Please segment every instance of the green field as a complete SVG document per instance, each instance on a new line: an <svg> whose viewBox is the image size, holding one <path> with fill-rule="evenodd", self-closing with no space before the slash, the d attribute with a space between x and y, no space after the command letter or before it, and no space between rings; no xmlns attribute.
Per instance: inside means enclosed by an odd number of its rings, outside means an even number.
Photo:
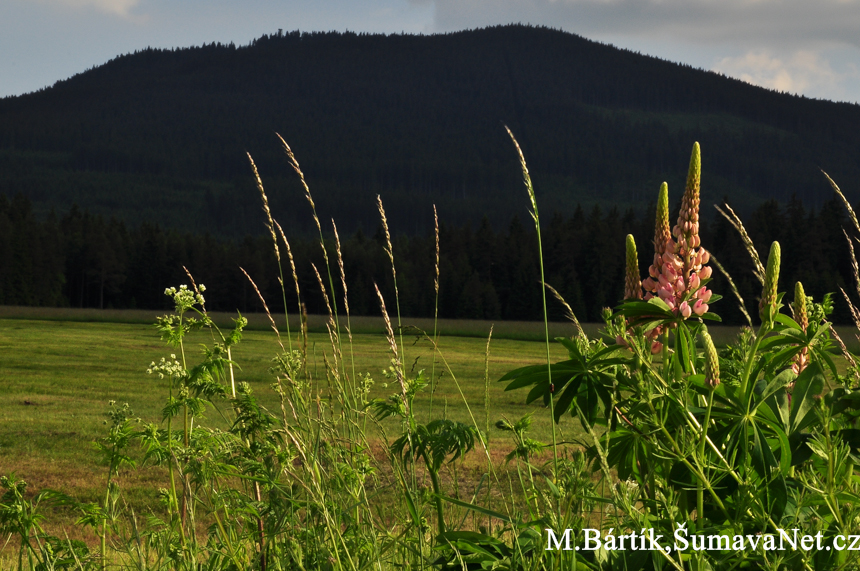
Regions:
<svg viewBox="0 0 860 571"><path fill-rule="evenodd" d="M142 323L153 319L156 313L139 311L101 312L94 310L0 308L0 377L4 386L0 399L0 473L13 471L35 484L78 488L90 486L89 474L99 471L90 444L103 433L104 414L110 400L129 404L143 422L159 422L167 391L167 383L145 373L149 364L175 352L160 340L154 326ZM447 320L441 322L440 352L448 367L434 354L428 339L416 333L404 336L406 370L424 370L428 380L434 371L438 387L433 398L434 415L470 422L458 384L482 429L484 425L484 379L486 339L491 323ZM531 340L539 336L542 323L503 323L495 325L489 350L490 424L503 416L514 419L535 410L534 436L547 440L550 436L549 414L532 405L526 405L524 391L505 392L496 380L510 369L546 360L544 342ZM233 357L240 367L236 379L249 382L262 402L273 410L278 407L276 394L270 388L269 360L280 350L264 316L251 316L251 326ZM344 349L347 362L354 356L356 372L370 373L375 380L372 396L383 397L395 390L386 387L382 371L391 359L388 344L381 332L382 319L355 318L352 351L347 344ZM309 365L316 379L324 379L324 360L332 354L327 334L311 332L308 347ZM193 363L202 344L212 343L203 333L193 336L186 345L189 362ZM729 342L737 329L729 327L710 328L719 346ZM418 397L419 417L430 418L430 387ZM219 411L210 408L205 423L224 427ZM552 324L551 335L571 335L572 325ZM567 354L559 344L551 343L551 358L562 360ZM575 432L578 425L567 418L560 423L562 434ZM404 320L404 324L431 329L433 322ZM324 400L329 389L323 380L317 386ZM589 334L597 331L597 325L588 325ZM843 333L845 341L854 339Z"/></svg>
<svg viewBox="0 0 860 571"><path fill-rule="evenodd" d="M32 489L52 487L83 497L102 487L102 471L91 443L104 434L104 414L110 400L129 404L142 422L160 422L168 384L145 372L149 364L176 351L162 343L151 324L17 319L0 319L0 377L4 386L0 400L0 473L14 472L31 483ZM481 428L485 427L484 382L486 338L442 336L438 346L451 371L437 358L434 366L430 341L417 335L404 336L406 370L424 370L428 380L433 369L437 378L433 416L471 422L457 385L461 388ZM515 419L535 410L534 435L549 440L549 414L538 406L524 404L524 391L506 392L495 380L511 369L545 360L545 345L540 342L493 338L489 349L490 425L503 416ZM232 358L241 366L236 379L250 383L263 404L275 412L279 410L277 395L270 388L269 360L280 350L272 330L248 331ZM384 397L395 391L381 373L390 360L389 346L383 334L356 333L352 347L357 372L370 373L375 381L372 396ZM324 361L332 353L327 335L311 333L308 346L309 366L315 378L324 379ZM190 364L194 362L201 344L212 343L202 332L191 337L186 346ZM430 419L430 387L417 400L418 418ZM144 469L129 486L143 494L150 474ZM218 409L209 409L204 424L225 427ZM552 359L563 359L567 353L555 342L551 347ZM575 425L569 417L561 422L562 433L572 433ZM323 380L317 386L324 402L330 389ZM344 349L347 362L351 359L348 344ZM464 321L462 328L476 327Z"/></svg>

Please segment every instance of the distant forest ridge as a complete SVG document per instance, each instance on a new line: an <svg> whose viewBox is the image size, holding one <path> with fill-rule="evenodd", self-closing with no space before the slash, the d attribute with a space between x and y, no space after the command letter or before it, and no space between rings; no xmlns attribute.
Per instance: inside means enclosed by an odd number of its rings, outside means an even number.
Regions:
<svg viewBox="0 0 860 571"><path fill-rule="evenodd" d="M0 194L26 196L40 220L51 210L66 212L75 204L92 215L114 216L131 228L157 223L163 228L237 238L259 231L259 204L246 153L253 155L266 186L274 216L296 236L309 236L314 229L302 188L273 133L279 132L293 148L312 190L322 219L334 218L344 233L376 231L375 195L384 197L394 233L424 236L432 229L432 205L455 228L486 219L499 234L526 205L519 166L503 125L511 127L526 154L544 216L572 217L578 205L643 213L664 179L680 194L693 141L702 143L704 201L711 204L725 197L745 215L769 199L787 203L792 195L817 211L833 196L818 169L828 171L853 201L860 197L860 105L816 100L770 91L713 73L622 50L558 30L512 25L430 36L292 32L263 36L244 47L216 44L177 50L147 49L118 58L39 92L0 100Z"/></svg>
<svg viewBox="0 0 860 571"><path fill-rule="evenodd" d="M20 194L10 201L0 194L0 305L169 309L171 300L163 294L165 287L189 283L183 265L206 287L207 307L211 310L254 312L263 311L258 295L238 267L243 267L259 286L272 312L280 313L284 307L270 235L248 236L238 241L168 229L148 221L132 228L114 218L108 219L74 208L60 216L37 220L27 199ZM439 317L501 320L541 320L543 315L536 234L530 220L514 217L502 231L495 231L486 218L476 225L453 225L441 220ZM624 294L625 234L632 233L637 240L640 269L644 272L653 257L654 209L641 213L596 207L587 210L577 206L569 218L557 214L544 221L542 233L547 282L559 291L581 321L599 321L602 308L615 306ZM799 279L808 293L820 301L824 294L852 290L852 270L843 228L856 235L841 202L831 198L817 211L808 210L796 197L783 206L770 200L751 213L744 223L760 253L765 256L773 239L783 244L779 291L791 291ZM352 315L380 315L379 304L373 287L376 283L388 301L394 300L393 281L381 226L370 236L359 230L349 235L341 233L341 249ZM411 317L434 317L435 233L396 236L393 245L402 313ZM731 274L750 314L756 318L761 286L753 276L753 264L737 232L723 218L706 209L701 232L702 243ZM303 300L310 314L328 313L311 263L325 275L325 260L318 240L289 236ZM715 270L711 288L725 297L711 308L731 325L745 322L724 275ZM330 240L326 245L333 268L337 304L343 307L335 244ZM296 298L282 243L289 312L298 313ZM845 304L837 296L835 322L851 322ZM550 320L564 320L563 307L550 298Z"/></svg>

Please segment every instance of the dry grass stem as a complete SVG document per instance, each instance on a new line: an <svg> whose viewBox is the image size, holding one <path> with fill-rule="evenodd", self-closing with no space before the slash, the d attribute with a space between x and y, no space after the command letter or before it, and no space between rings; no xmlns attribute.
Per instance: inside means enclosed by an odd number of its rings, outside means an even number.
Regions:
<svg viewBox="0 0 860 571"><path fill-rule="evenodd" d="M843 233L845 237L848 244L852 269L854 278L855 288L860 296L860 271L858 271L858 263L856 257L852 239L849 236L847 232L843 228Z"/></svg>
<svg viewBox="0 0 860 571"><path fill-rule="evenodd" d="M838 334L832 323L829 324L831 333L836 340L840 347L841 353L845 357L854 373L855 378L860 379L860 371L857 370L857 363L847 348L844 342Z"/></svg>
<svg viewBox="0 0 860 571"><path fill-rule="evenodd" d="M736 229L753 261L755 267L753 273L762 285L764 284L765 269L751 239L748 234L740 219L731 208L728 204L724 205L731 215L728 214L717 205L714 206L722 216Z"/></svg>
<svg viewBox="0 0 860 571"><path fill-rule="evenodd" d="M309 187L306 182L304 175L296 158L291 149L284 139L277 132L276 134L282 145L288 158L290 165L298 175L301 183L305 191L305 197L312 209L313 218L321 235L321 226L315 210L315 205Z"/></svg>
<svg viewBox="0 0 860 571"><path fill-rule="evenodd" d="M329 297L319 272L314 263L311 264L313 270L316 277L325 301L330 323L334 326L334 318L332 308Z"/></svg>
<svg viewBox="0 0 860 571"><path fill-rule="evenodd" d="M277 337L277 341L283 352L287 352L281 340L280 334L278 329L262 294L254 281L246 271L241 266L240 269L249 281L256 292L263 306L265 312L271 324L272 329L275 331Z"/></svg>
<svg viewBox="0 0 860 571"><path fill-rule="evenodd" d="M828 174L822 170L822 172L827 179L833 189L840 198L845 206L855 228L860 233L860 224L854 211L849 202L840 189Z"/></svg>
<svg viewBox="0 0 860 571"><path fill-rule="evenodd" d="M301 319L302 343L302 350L303 360L306 364L307 361L308 327L308 317L307 308L305 303L300 303Z"/></svg>
<svg viewBox="0 0 860 571"><path fill-rule="evenodd" d="M250 162L253 172L258 190L261 196L263 208L267 220L266 225L272 238L277 261L280 262L280 254L277 242L277 238L274 229L274 224L268 202L261 179L259 175L258 170L250 154L251 153L246 153Z"/></svg>
<svg viewBox="0 0 860 571"><path fill-rule="evenodd" d="M860 331L860 312L856 307L851 301L849 297L843 288L840 288L840 290L843 295L845 299L852 317L855 327ZM860 335L858 335L858 340L860 340Z"/></svg>
<svg viewBox="0 0 860 571"><path fill-rule="evenodd" d="M511 130L505 124L504 127L514 144L517 152L520 163L525 185L526 186L532 208L530 214L535 221L538 217L536 199L533 186L524 156L521 148Z"/></svg>
<svg viewBox="0 0 860 571"><path fill-rule="evenodd" d="M436 297L439 293L440 263L440 243L439 220L435 203L433 206L435 234L435 273L434 286Z"/></svg>
<svg viewBox="0 0 860 571"><path fill-rule="evenodd" d="M489 363L490 347L494 326L495 325L491 325L488 336L485 352L485 362L484 379L485 383L484 390L485 428L485 433L483 437L485 449L488 445L490 420L489 405L490 401L489 386Z"/></svg>
<svg viewBox="0 0 860 571"><path fill-rule="evenodd" d="M283 230L278 222L274 221L285 247L290 265L291 270L295 285L298 302L301 305L301 299L299 281L297 276L296 267L290 245L286 238Z"/></svg>
<svg viewBox="0 0 860 571"><path fill-rule="evenodd" d="M377 195L377 205L383 227L386 240L386 244L385 251L389 257L392 269L392 273L395 283L395 290L396 288L396 272L394 263L393 248L386 215L380 195Z"/></svg>
<svg viewBox="0 0 860 571"><path fill-rule="evenodd" d="M747 321L750 327L752 327L752 321L750 316L745 307L745 303L729 273L725 269L715 256L709 252L710 256L710 259L719 270L726 278L733 293L738 300L740 309Z"/></svg>
<svg viewBox="0 0 860 571"><path fill-rule="evenodd" d="M386 334L389 345L393 355L393 364L396 377L401 389L403 402L408 417L409 412L409 406L406 389L405 380L403 375L402 366L391 320L387 311L383 296L379 290L378 286L374 282L374 287L377 295L380 302L381 310L386 327Z"/></svg>
<svg viewBox="0 0 860 571"><path fill-rule="evenodd" d="M339 337L331 320L326 326L333 353L335 366L331 368L331 373L334 379L339 383L341 379L339 371L338 364L343 362L339 347ZM325 362L328 363L327 357L324 356Z"/></svg>
<svg viewBox="0 0 860 571"><path fill-rule="evenodd" d="M334 219L332 219L332 224L336 242L336 251L342 286L345 311L347 316L347 323L346 328L348 335L349 341L353 342L349 321L349 315L350 313L348 299L348 292L347 283L345 277L345 272L340 239Z"/></svg>
<svg viewBox="0 0 860 571"><path fill-rule="evenodd" d="M571 321L575 325L577 332L577 336L583 339L588 339L580 323L569 305L559 292L549 284L545 283L544 285L563 306L566 309L565 318Z"/></svg>

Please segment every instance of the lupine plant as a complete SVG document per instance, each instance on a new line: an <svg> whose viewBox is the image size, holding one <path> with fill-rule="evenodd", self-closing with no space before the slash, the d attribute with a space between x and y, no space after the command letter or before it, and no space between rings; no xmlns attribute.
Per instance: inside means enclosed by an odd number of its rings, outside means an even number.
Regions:
<svg viewBox="0 0 860 571"><path fill-rule="evenodd" d="M786 314L779 286L780 244L772 243L763 278L758 329L743 328L736 341L718 353L705 322L719 320L709 307L721 298L707 287L711 278L710 255L699 238L700 151L697 143L693 151L678 221L669 234L667 186L660 187L652 263L644 280L638 274L633 241L629 235L625 300L607 320L606 337L616 342L559 340L569 348L570 360L552 365L552 386L546 380L546 365L518 369L503 377L508 389L532 387L527 399L553 399L556 418L567 412L578 419L589 438L587 452L608 491L599 548L575 553L583 567L611 569L855 569L860 563L858 555L838 548L840 540L860 531L860 484L855 467L858 462L860 402L855 371L842 375L834 362L835 333L826 317L833 308L828 298L817 304L796 283L790 314ZM618 539L644 530L664 539L642 550L618 549ZM786 544L797 532L820 539L812 548Z"/></svg>

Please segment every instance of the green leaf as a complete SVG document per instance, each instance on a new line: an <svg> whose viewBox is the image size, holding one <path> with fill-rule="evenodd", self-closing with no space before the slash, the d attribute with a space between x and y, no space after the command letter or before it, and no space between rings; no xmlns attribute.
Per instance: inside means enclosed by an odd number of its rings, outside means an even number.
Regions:
<svg viewBox="0 0 860 571"><path fill-rule="evenodd" d="M795 382L795 386L792 392L792 398L789 422L789 434L793 434L809 425L815 420L814 409L822 392L824 384L824 377L818 363L812 363L800 374Z"/></svg>
<svg viewBox="0 0 860 571"><path fill-rule="evenodd" d="M508 516L483 507L478 505L473 504L457 499L441 495L437 496L445 501L463 508L471 510L482 514L508 523L514 525L515 521Z"/></svg>
<svg viewBox="0 0 860 571"><path fill-rule="evenodd" d="M779 390L783 388L796 378L796 374L790 369L785 369L771 380L767 385L760 397L760 401L765 401L771 396Z"/></svg>
<svg viewBox="0 0 860 571"><path fill-rule="evenodd" d="M779 522L782 518L788 501L788 491L785 479L781 475L768 483L767 489L768 509L772 518L775 522Z"/></svg>
<svg viewBox="0 0 860 571"><path fill-rule="evenodd" d="M761 417L759 420L766 424L777 438L780 444L780 452L779 465L780 471L783 475L787 475L792 464L792 457L791 448L788 437L783 429L770 419Z"/></svg>
<svg viewBox="0 0 860 571"><path fill-rule="evenodd" d="M567 412L573 400L579 392L583 377L579 376L572 380L564 390L554 404L555 422L558 423L561 416Z"/></svg>

